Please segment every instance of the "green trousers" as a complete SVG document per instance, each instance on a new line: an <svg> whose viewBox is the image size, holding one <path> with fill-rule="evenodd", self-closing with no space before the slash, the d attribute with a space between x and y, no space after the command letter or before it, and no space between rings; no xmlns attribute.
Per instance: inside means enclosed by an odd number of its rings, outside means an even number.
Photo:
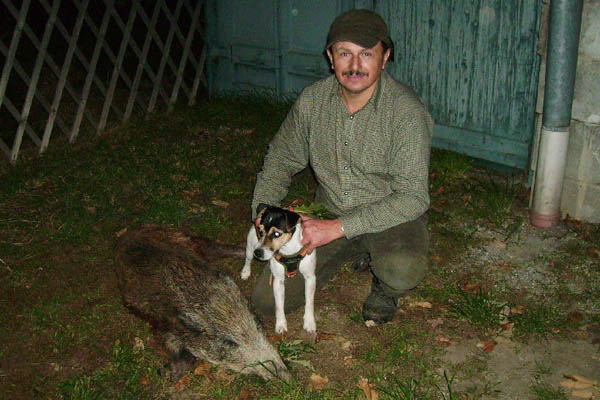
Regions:
<svg viewBox="0 0 600 400"><path fill-rule="evenodd" d="M368 255L371 259L370 265L373 275L380 280L385 294L398 297L410 289L414 288L426 275L428 264L428 258L429 238L426 225L426 217L422 216L416 220L396 226L382 232L364 234L350 240L343 238L334 241L324 246L317 248L317 265L316 270L317 290L325 285L339 270L344 264L364 259ZM270 269L267 262L262 273L257 279L252 295L252 302L256 311L261 315L270 316L274 314L274 300L272 288L269 284L270 276ZM285 313L292 311L304 305L304 280L302 274L298 273L294 278L286 278L285 285Z"/></svg>

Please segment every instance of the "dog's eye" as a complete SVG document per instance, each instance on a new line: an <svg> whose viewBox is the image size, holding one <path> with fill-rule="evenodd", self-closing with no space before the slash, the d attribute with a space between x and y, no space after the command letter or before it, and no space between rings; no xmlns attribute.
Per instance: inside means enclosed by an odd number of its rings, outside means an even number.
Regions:
<svg viewBox="0 0 600 400"><path fill-rule="evenodd" d="M281 236L281 233L276 231L273 233L273 237L277 238Z"/></svg>

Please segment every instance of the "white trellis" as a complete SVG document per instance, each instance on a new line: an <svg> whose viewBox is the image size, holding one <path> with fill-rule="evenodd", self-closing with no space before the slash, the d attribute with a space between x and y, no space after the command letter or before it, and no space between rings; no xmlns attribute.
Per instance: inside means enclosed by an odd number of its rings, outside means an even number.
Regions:
<svg viewBox="0 0 600 400"><path fill-rule="evenodd" d="M161 107L169 111L184 93L188 105L194 104L200 84L206 85L203 70L206 53L203 17L204 1L198 0L101 0L4 0L0 5L0 13L5 16L5 28L12 29L12 35L0 35L0 52L3 65L0 80L0 148L12 163L16 162L22 147L30 146L40 153L45 151L56 128L67 141L75 142L85 122L96 132L104 130L108 124L128 120L134 111L149 113Z"/></svg>

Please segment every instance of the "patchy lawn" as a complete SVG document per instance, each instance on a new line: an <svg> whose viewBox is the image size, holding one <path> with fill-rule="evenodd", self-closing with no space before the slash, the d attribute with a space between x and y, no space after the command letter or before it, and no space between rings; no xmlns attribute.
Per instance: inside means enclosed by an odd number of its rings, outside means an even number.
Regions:
<svg viewBox="0 0 600 400"><path fill-rule="evenodd" d="M119 230L145 223L164 224L229 243L243 243L248 228L252 190L268 144L288 107L262 98L222 99L126 125L97 138L82 138L79 145L56 144L41 158L23 156L16 167L0 164L0 398L5 399L135 399L366 399L413 399L560 399L600 397L600 226L567 219L551 231L538 230L528 225L526 176L521 173L498 173L465 156L438 150L433 151L431 174L432 207L428 214L431 237L431 271L427 278L400 303L398 315L390 324L366 328L359 313L370 288L370 272L354 272L349 265L316 295L316 312L319 334L315 345L302 342L302 310L290 314L288 335L270 337L288 363L296 379L289 384L267 382L216 368L200 368L176 384L163 380L158 371L166 361L147 324L127 312L120 302L111 257ZM238 279L243 260L226 259L218 267L232 275L247 296L262 264L255 260L249 283ZM308 170L296 177L287 200L310 200L315 186ZM266 330L271 336L274 320L264 320Z"/></svg>

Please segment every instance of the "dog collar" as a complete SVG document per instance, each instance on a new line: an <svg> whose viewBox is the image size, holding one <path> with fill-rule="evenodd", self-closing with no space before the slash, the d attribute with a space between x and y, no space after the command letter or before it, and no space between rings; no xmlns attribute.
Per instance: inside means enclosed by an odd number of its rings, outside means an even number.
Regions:
<svg viewBox="0 0 600 400"><path fill-rule="evenodd" d="M286 276L290 278L295 277L298 271L300 263L307 253L304 246L300 251L291 255L283 255L278 252L275 255L276 260L283 265L286 269Z"/></svg>

